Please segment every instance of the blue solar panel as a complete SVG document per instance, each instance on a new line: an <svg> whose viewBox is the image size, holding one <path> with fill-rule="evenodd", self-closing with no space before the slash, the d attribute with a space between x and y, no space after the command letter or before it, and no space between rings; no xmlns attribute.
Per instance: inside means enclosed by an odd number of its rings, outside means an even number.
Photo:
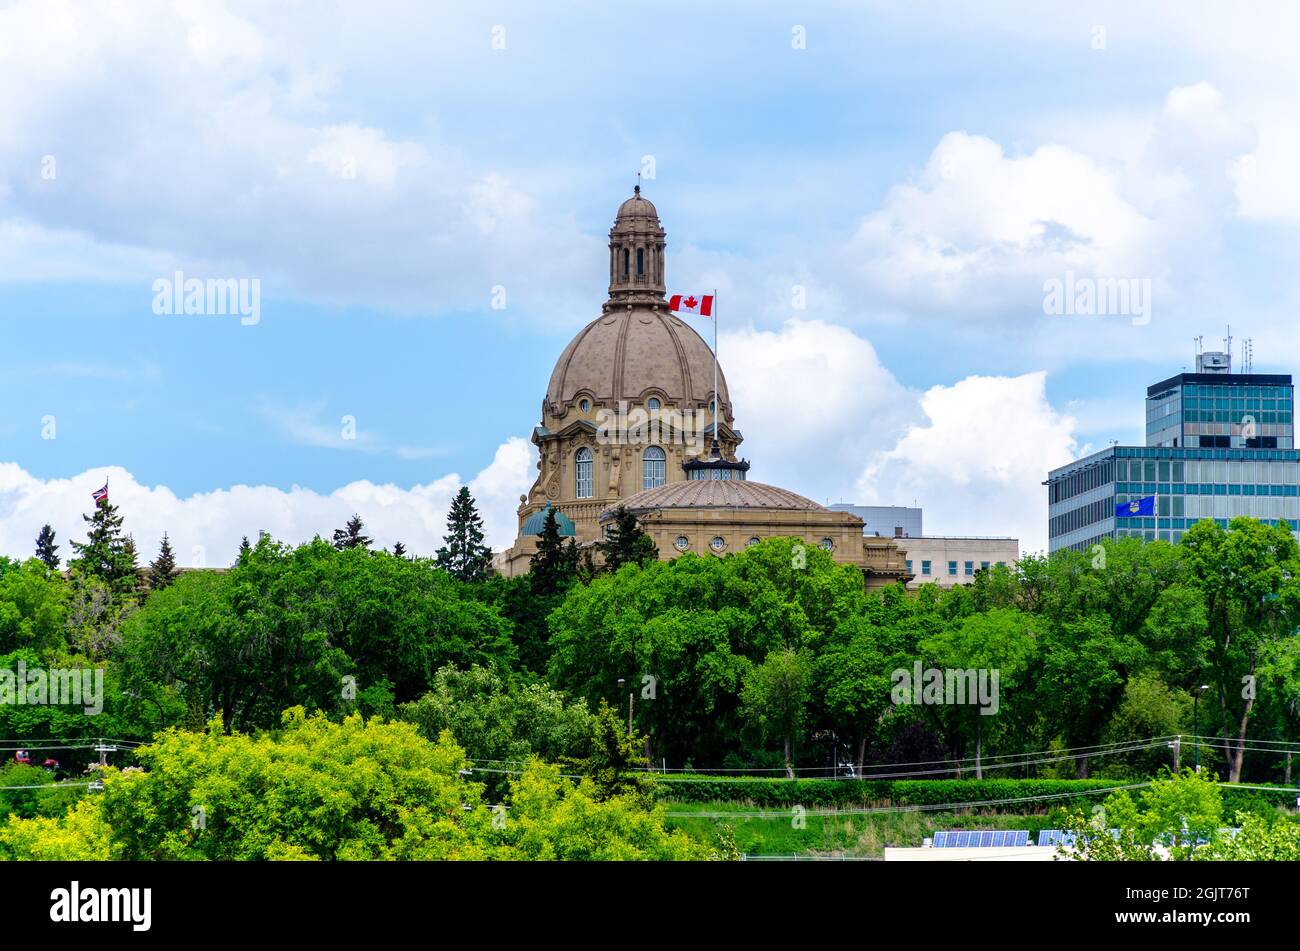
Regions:
<svg viewBox="0 0 1300 951"><path fill-rule="evenodd" d="M932 844L934 848L942 848L947 847L949 833L945 831L934 832Z"/></svg>
<svg viewBox="0 0 1300 951"><path fill-rule="evenodd" d="M1006 842L1007 846L1026 846L1028 843L1028 830L1015 830L1008 833L1008 838Z"/></svg>
<svg viewBox="0 0 1300 951"><path fill-rule="evenodd" d="M956 847L960 848L969 847L970 841L970 831L960 831L956 833Z"/></svg>

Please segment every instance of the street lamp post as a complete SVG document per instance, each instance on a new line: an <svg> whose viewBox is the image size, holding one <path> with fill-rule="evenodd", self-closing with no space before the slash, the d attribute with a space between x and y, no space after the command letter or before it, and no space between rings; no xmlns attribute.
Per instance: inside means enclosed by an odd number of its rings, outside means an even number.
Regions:
<svg viewBox="0 0 1300 951"><path fill-rule="evenodd" d="M631 736L633 731L634 690L629 689L629 702L628 725L628 735ZM620 691L626 682L625 678L619 678L618 683Z"/></svg>
<svg viewBox="0 0 1300 951"><path fill-rule="evenodd" d="M1194 749L1195 771L1199 775L1199 744L1198 721L1197 709L1199 697L1201 693L1209 689L1209 685L1201 685L1193 690L1194 706L1194 720L1193 724L1194 738Z"/></svg>

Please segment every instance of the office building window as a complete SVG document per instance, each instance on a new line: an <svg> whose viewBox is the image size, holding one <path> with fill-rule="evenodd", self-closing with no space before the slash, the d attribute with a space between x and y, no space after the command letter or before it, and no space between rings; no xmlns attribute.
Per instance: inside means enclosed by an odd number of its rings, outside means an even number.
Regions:
<svg viewBox="0 0 1300 951"><path fill-rule="evenodd" d="M968 577L973 576L974 570L974 565L973 561L965 561L964 566L964 574Z"/></svg>
<svg viewBox="0 0 1300 951"><path fill-rule="evenodd" d="M957 576L957 561L948 561L948 576Z"/></svg>
<svg viewBox="0 0 1300 951"><path fill-rule="evenodd" d="M922 575L927 576L931 575L931 560L922 560Z"/></svg>

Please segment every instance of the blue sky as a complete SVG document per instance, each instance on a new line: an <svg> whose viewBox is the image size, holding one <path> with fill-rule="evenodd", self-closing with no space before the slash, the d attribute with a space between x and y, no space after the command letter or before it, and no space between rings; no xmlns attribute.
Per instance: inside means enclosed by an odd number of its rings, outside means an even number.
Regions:
<svg viewBox="0 0 1300 951"><path fill-rule="evenodd" d="M820 499L923 505L929 533L1017 535L1026 551L1045 546L1044 472L1110 440L1139 441L1144 386L1192 363L1194 335L1253 337L1256 370L1291 373L1296 342L1297 64L1288 43L1297 15L1284 5L1249 4L1186 15L1179 4L929 4L661 4L639 9L570 4L210 3L0 3L0 258L0 553L25 554L44 520L67 538L107 473L143 550L171 531L186 562L226 562L240 536L265 527L293 542L330 529L358 509L382 543L436 548L448 496L462 480L476 489L498 546L513 537L513 508L533 473L527 442L554 359L604 300L605 235L638 170L669 234L668 279L673 290L720 289L722 354L755 476ZM177 271L203 278L258 279L261 320L153 313L153 282ZM1043 282L1070 274L1151 283L1150 320L1045 315ZM491 307L493 287L506 289L505 309ZM343 417L354 417L357 439L343 438Z"/></svg>

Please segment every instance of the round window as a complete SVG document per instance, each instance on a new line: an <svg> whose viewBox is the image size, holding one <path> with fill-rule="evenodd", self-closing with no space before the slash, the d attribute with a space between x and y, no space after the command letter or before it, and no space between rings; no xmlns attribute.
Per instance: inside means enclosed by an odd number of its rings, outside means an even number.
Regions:
<svg viewBox="0 0 1300 951"><path fill-rule="evenodd" d="M834 544L833 539L829 537L824 537L820 543L820 547L824 550L829 551L834 548Z"/></svg>
<svg viewBox="0 0 1300 951"><path fill-rule="evenodd" d="M689 540L685 535L680 535L675 539L674 546L680 551L684 551L688 549L690 544Z"/></svg>
<svg viewBox="0 0 1300 951"><path fill-rule="evenodd" d="M586 412L590 410L590 401L586 399L582 399L579 403L580 411Z"/></svg>
<svg viewBox="0 0 1300 951"><path fill-rule="evenodd" d="M661 403L659 399L655 397L650 397L647 401L647 408L652 411L658 411L661 407Z"/></svg>
<svg viewBox="0 0 1300 951"><path fill-rule="evenodd" d="M746 546L749 547L759 544L760 540L757 536L753 536L755 537L750 537L747 541Z"/></svg>
<svg viewBox="0 0 1300 951"><path fill-rule="evenodd" d="M710 547L713 551L718 552L723 551L726 547L726 542L724 538L720 536L714 536L710 542Z"/></svg>

